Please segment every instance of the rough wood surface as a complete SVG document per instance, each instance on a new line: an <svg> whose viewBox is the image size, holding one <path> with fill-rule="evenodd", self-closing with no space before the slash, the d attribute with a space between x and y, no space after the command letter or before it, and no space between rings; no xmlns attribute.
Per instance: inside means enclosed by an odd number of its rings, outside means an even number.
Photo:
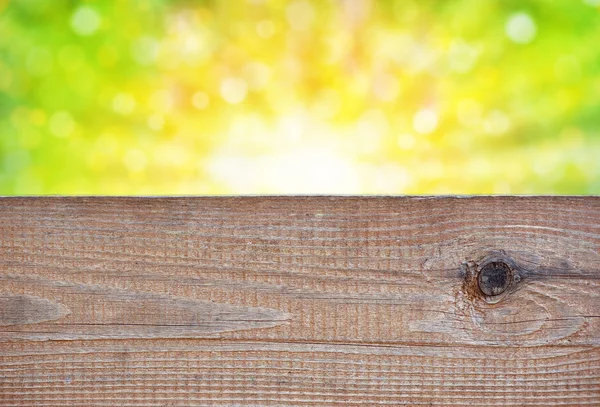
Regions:
<svg viewBox="0 0 600 407"><path fill-rule="evenodd" d="M339 406L346 405L507 406L600 405L600 197L538 197L404 198L378 197L60 198L0 198L0 406Z"/></svg>

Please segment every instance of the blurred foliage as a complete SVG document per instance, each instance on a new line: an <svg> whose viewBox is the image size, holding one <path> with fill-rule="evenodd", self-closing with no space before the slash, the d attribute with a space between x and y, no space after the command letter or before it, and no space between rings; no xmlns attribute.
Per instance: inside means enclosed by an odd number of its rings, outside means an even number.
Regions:
<svg viewBox="0 0 600 407"><path fill-rule="evenodd" d="M513 0L395 0L253 0L209 1L124 0L116 1L30 0L0 0L0 194L193 194L290 193L539 193L600 194L600 0L517 1Z"/></svg>

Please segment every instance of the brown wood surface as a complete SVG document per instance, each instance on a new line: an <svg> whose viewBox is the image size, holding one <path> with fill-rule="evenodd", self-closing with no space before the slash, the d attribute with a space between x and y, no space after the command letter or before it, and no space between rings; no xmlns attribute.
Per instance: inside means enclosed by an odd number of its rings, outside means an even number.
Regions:
<svg viewBox="0 0 600 407"><path fill-rule="evenodd" d="M509 406L600 405L600 197L421 197L65 198L8 198L0 198L0 406L397 406ZM510 271L507 290L489 297L480 290L479 274L486 264L504 263Z"/></svg>

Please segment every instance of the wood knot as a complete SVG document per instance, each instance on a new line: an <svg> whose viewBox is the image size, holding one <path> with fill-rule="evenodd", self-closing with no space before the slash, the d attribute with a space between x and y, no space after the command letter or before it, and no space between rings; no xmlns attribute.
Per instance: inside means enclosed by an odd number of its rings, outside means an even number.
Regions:
<svg viewBox="0 0 600 407"><path fill-rule="evenodd" d="M520 275L514 261L503 252L494 252L485 256L478 261L469 261L464 264L465 268L465 280L463 286L463 291L473 300L482 300L487 303L497 303L511 292L515 291L517 283L521 280Z"/></svg>

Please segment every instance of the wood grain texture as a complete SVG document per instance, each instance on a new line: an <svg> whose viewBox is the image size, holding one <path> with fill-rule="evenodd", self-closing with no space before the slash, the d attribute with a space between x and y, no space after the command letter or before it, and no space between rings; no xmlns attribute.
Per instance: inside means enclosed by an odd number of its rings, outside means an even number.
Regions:
<svg viewBox="0 0 600 407"><path fill-rule="evenodd" d="M404 197L32 198L0 198L0 406L327 406L350 405L503 406L600 405L600 197ZM486 296L479 287L482 268L493 263L506 264L508 287Z"/></svg>

